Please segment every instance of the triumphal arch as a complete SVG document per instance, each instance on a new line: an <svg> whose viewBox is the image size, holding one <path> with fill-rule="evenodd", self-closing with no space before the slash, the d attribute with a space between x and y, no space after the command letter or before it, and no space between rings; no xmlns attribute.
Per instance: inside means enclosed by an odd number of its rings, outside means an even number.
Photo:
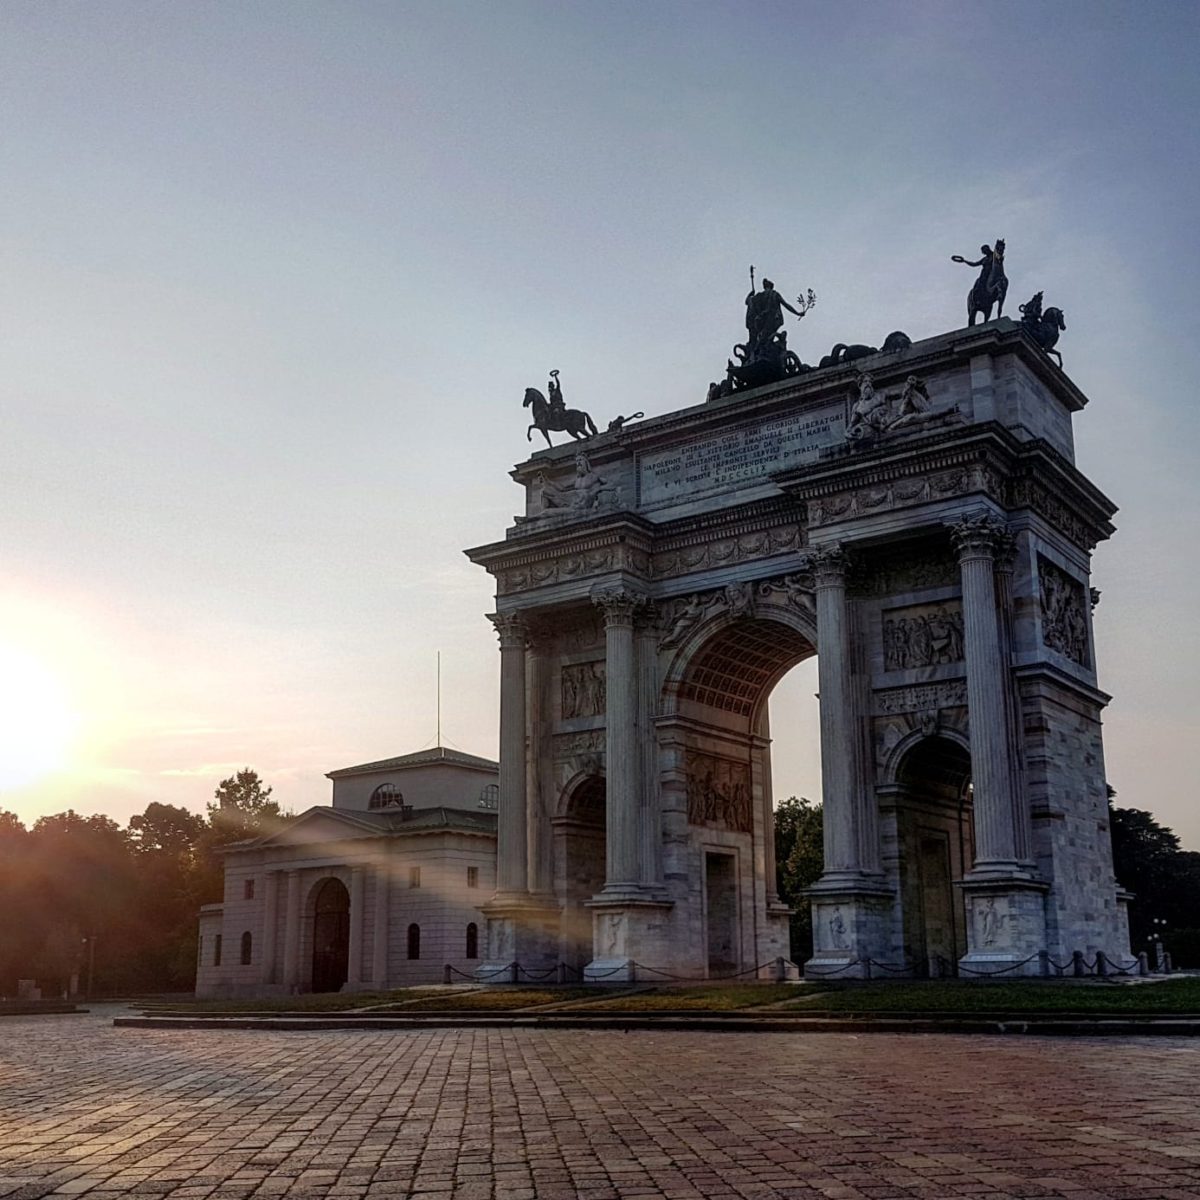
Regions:
<svg viewBox="0 0 1200 1200"><path fill-rule="evenodd" d="M498 892L486 907L488 948L480 978L505 977L514 961L533 974L564 961L598 980L735 974L789 955L787 910L776 894L770 744L789 730L768 727L767 696L793 664L817 655L825 825L824 873L811 892L815 946L811 974L1039 973L1077 950L1128 959L1124 898L1112 876L1100 714L1108 698L1096 685L1089 554L1112 530L1113 505L1075 468L1071 420L1087 399L1023 325L1004 318L921 342L893 334L881 350L804 369L792 355L757 373L735 367L704 403L535 453L512 472L525 494L524 510L502 540L467 552L495 577L501 675Z"/></svg>

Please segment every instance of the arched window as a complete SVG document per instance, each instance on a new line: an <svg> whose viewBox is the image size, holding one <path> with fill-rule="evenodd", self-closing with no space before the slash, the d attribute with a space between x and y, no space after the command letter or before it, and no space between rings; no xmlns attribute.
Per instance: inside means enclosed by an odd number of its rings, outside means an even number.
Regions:
<svg viewBox="0 0 1200 1200"><path fill-rule="evenodd" d="M466 934L466 949L465 958L473 960L478 958L478 928L476 923L472 922L467 925Z"/></svg>
<svg viewBox="0 0 1200 1200"><path fill-rule="evenodd" d="M478 805L479 809L494 810L498 809L499 788L497 784L488 784L483 787L480 794Z"/></svg>
<svg viewBox="0 0 1200 1200"><path fill-rule="evenodd" d="M213 966L218 968L221 964L222 956L222 934L215 934L214 945Z"/></svg>
<svg viewBox="0 0 1200 1200"><path fill-rule="evenodd" d="M246 930L241 937L241 944L240 959L241 965L250 965L252 960L252 936L250 932Z"/></svg>
<svg viewBox="0 0 1200 1200"><path fill-rule="evenodd" d="M389 808L402 808L404 804L403 794L397 785L389 782L379 785L370 796L369 803L369 809L373 810Z"/></svg>
<svg viewBox="0 0 1200 1200"><path fill-rule="evenodd" d="M407 958L410 960L418 960L420 957L420 925L413 923L408 926L407 935Z"/></svg>

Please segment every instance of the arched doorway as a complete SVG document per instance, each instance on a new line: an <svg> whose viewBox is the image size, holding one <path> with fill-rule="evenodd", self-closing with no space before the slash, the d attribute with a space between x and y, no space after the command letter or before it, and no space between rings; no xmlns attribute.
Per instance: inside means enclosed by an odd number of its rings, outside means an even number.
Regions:
<svg viewBox="0 0 1200 1200"><path fill-rule="evenodd" d="M748 613L718 617L683 646L666 683L660 736L682 767L686 836L670 838L664 850L666 877L701 881L699 915L703 932L695 946L701 957L694 965L710 977L728 976L789 952L787 910L779 901L775 859L771 740L789 738L787 725L771 729L767 705L774 687L793 667L816 654L810 623L801 612L767 602Z"/></svg>
<svg viewBox="0 0 1200 1200"><path fill-rule="evenodd" d="M340 990L348 978L350 899L346 888L338 879L330 878L320 884L314 896L313 950L312 963L312 991L317 992L334 992Z"/></svg>
<svg viewBox="0 0 1200 1200"><path fill-rule="evenodd" d="M896 771L896 786L883 805L893 810L898 871L902 905L904 955L917 975L953 973L955 963L967 950L964 897L957 885L974 859L974 843L970 756L964 745L941 734L924 737L903 754Z"/></svg>
<svg viewBox="0 0 1200 1200"><path fill-rule="evenodd" d="M566 793L559 815L554 820L556 852L556 892L563 900L560 945L561 960L580 971L593 958L593 919L587 902L603 889L606 878L606 789L604 775L587 775Z"/></svg>

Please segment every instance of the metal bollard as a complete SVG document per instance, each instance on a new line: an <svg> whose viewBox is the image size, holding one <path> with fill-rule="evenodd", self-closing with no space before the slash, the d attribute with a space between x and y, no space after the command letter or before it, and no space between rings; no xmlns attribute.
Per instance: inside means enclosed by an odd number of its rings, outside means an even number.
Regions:
<svg viewBox="0 0 1200 1200"><path fill-rule="evenodd" d="M567 981L567 963L560 961L557 968L558 976L558 982L564 985Z"/></svg>
<svg viewBox="0 0 1200 1200"><path fill-rule="evenodd" d="M1096 951L1096 972L1098 976L1105 977L1110 973L1109 968L1109 961L1104 951L1099 949Z"/></svg>
<svg viewBox="0 0 1200 1200"><path fill-rule="evenodd" d="M452 969L449 963L444 966L443 977L443 983L446 985L450 985L452 981Z"/></svg>
<svg viewBox="0 0 1200 1200"><path fill-rule="evenodd" d="M777 956L774 961L774 982L781 983L787 980L787 974L784 956Z"/></svg>
<svg viewBox="0 0 1200 1200"><path fill-rule="evenodd" d="M1143 951L1138 954L1138 975L1145 976L1149 974L1149 958L1147 952Z"/></svg>
<svg viewBox="0 0 1200 1200"><path fill-rule="evenodd" d="M1172 962L1170 953L1165 950L1163 955L1164 969L1164 973L1169 974L1172 972Z"/></svg>
<svg viewBox="0 0 1200 1200"><path fill-rule="evenodd" d="M1072 970L1075 977L1082 977L1086 975L1085 961L1083 952L1078 950L1072 951Z"/></svg>
<svg viewBox="0 0 1200 1200"><path fill-rule="evenodd" d="M1039 974L1043 977L1049 977L1051 972L1051 962L1049 952L1044 949L1038 951L1039 969Z"/></svg>

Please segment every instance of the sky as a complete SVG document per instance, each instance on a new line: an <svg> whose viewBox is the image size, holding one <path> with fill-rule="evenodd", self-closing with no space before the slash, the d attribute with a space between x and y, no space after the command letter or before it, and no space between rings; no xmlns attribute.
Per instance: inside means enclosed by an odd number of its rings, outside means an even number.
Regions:
<svg viewBox="0 0 1200 1200"><path fill-rule="evenodd" d="M811 363L837 342L876 343L897 327L917 339L962 326L972 273L949 259L1004 236L1012 309L1038 289L1067 315L1059 350L1091 405L1075 418L1077 465L1120 506L1117 535L1093 556L1099 683L1114 698L1105 715L1106 770L1122 804L1147 809L1200 849L1200 811L1190 794L1200 662L1196 632L1197 253L1200 6L1193 3L689 3L219 2L197 5L93 2L0 5L0 681L0 805L28 821L68 807L125 821L155 799L201 811L221 778L251 764L292 810L329 802L328 770L429 746L436 736L436 652L441 651L443 742L477 754L497 753L498 673L491 580L461 550L501 538L522 500L507 471L529 453L522 393L558 367L567 401L602 421L639 409L651 417L699 402L741 333L749 263L791 297L811 287L819 300L789 341ZM776 795L819 795L814 662L793 670L772 699Z"/></svg>

